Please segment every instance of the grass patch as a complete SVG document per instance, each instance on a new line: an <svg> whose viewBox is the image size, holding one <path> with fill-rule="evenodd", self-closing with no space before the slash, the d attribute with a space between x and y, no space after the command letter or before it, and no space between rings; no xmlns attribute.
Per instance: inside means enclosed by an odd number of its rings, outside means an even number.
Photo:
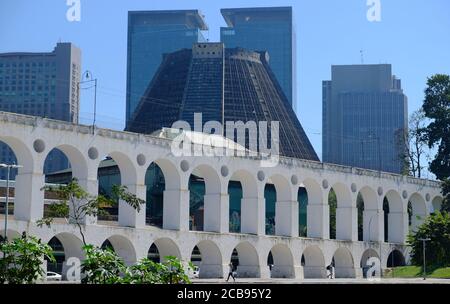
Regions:
<svg viewBox="0 0 450 304"><path fill-rule="evenodd" d="M423 276L422 266L403 266L399 267L391 268L385 271L384 277L389 278L395 277L400 278L417 278ZM432 278L443 278L450 279L450 267L440 267L442 268L436 267L431 266L427 268L427 277Z"/></svg>

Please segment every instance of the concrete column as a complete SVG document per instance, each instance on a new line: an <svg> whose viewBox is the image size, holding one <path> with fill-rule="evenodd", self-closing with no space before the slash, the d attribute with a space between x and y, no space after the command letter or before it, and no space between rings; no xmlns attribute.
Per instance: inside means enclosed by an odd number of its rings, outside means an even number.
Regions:
<svg viewBox="0 0 450 304"><path fill-rule="evenodd" d="M283 265L273 265L272 267L271 274L271 278L293 278L291 279L299 278L303 278L303 270L301 266Z"/></svg>
<svg viewBox="0 0 450 304"><path fill-rule="evenodd" d="M409 221L407 212L389 212L388 217L388 241L395 243L405 243L408 232L408 227Z"/></svg>
<svg viewBox="0 0 450 304"><path fill-rule="evenodd" d="M119 226L138 228L141 228L145 226L146 218L146 205L141 203L140 208L140 213L134 208L124 201L120 200L119 203L118 218ZM126 185L128 189L127 191L135 195L139 198L145 200L146 198L146 185L138 185Z"/></svg>
<svg viewBox="0 0 450 304"><path fill-rule="evenodd" d="M327 275L325 266L310 266L307 265L303 266L303 278L326 278L326 274Z"/></svg>
<svg viewBox="0 0 450 304"><path fill-rule="evenodd" d="M95 197L98 195L98 180L96 179L79 179L78 182L79 185L92 196ZM86 216L82 219L82 223L86 225L93 225L97 223L97 217L91 216ZM74 206L70 206L71 210ZM71 212L73 212L72 209Z"/></svg>
<svg viewBox="0 0 450 304"><path fill-rule="evenodd" d="M217 194L205 194L204 197L204 231L207 231L223 233L229 233L229 195L225 193L219 193Z"/></svg>
<svg viewBox="0 0 450 304"><path fill-rule="evenodd" d="M363 215L363 237L364 241L379 241L384 242L384 214L383 210L364 210Z"/></svg>
<svg viewBox="0 0 450 304"><path fill-rule="evenodd" d="M358 209L355 207L337 207L336 212L336 239L341 240L346 240L357 241L358 239L357 217L358 213Z"/></svg>
<svg viewBox="0 0 450 304"><path fill-rule="evenodd" d="M177 230L184 231L189 231L189 190L181 189L175 190L165 190L163 194L163 229Z"/></svg>
<svg viewBox="0 0 450 304"><path fill-rule="evenodd" d="M241 232L246 233L260 235L265 235L265 205L264 196L260 196L256 198L242 198L241 203Z"/></svg>
<svg viewBox="0 0 450 304"><path fill-rule="evenodd" d="M43 218L44 202L44 191L41 190L44 185L45 178L43 174L34 172L32 173L19 173L16 177L16 187L14 203L14 216L16 220L30 221L34 222Z"/></svg>
<svg viewBox="0 0 450 304"><path fill-rule="evenodd" d="M329 204L307 204L307 236L312 238L316 238L329 239Z"/></svg>
<svg viewBox="0 0 450 304"><path fill-rule="evenodd" d="M237 273L239 278L260 278L261 276L261 267L257 265L243 265L239 264L237 268ZM267 273L268 271L268 267L266 273L266 275L269 275L264 278L269 278L270 276L271 275Z"/></svg>
<svg viewBox="0 0 450 304"><path fill-rule="evenodd" d="M298 218L299 214L298 209L298 201L276 201L275 222L275 235L296 237L298 236L299 224Z"/></svg>
<svg viewBox="0 0 450 304"><path fill-rule="evenodd" d="M202 278L223 278L227 276L228 274L228 265L224 264L225 265L219 264L207 264L201 263L199 277Z"/></svg>
<svg viewBox="0 0 450 304"><path fill-rule="evenodd" d="M269 266L265 264L264 264L260 267L260 278L263 279L269 279L271 276L271 272Z"/></svg>

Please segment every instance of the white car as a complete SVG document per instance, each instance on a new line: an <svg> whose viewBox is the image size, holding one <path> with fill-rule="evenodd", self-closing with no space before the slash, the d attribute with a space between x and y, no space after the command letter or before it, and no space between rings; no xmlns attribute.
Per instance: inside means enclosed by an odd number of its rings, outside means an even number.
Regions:
<svg viewBox="0 0 450 304"><path fill-rule="evenodd" d="M62 276L59 274L55 272L47 271L46 276L46 280L49 281L60 281L62 280Z"/></svg>

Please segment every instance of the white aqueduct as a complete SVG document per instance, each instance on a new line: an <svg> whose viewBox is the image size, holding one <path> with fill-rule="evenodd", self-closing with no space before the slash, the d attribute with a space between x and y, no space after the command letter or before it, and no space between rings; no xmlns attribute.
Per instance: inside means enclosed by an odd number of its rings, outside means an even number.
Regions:
<svg viewBox="0 0 450 304"><path fill-rule="evenodd" d="M369 257L375 256L381 259L382 267L387 267L388 257L394 250L408 260L408 249L404 242L409 230L407 206L411 201L413 210L412 229L418 225L426 215L438 208L442 200L439 183L431 181L368 170L281 157L279 165L271 168L261 168L256 157L174 157L171 153L170 140L139 134L116 131L9 113L0 113L0 140L10 146L22 167L17 175L14 214L10 216L7 234L11 237L25 231L47 242L55 236L63 243L65 257L83 257L81 237L73 225L58 221L49 228L36 226L36 220L43 218L44 194L41 188L44 184L43 166L47 155L54 147L63 151L70 161L73 175L88 192L94 195L98 193L97 169L104 156L112 156L120 170L122 184L142 199L146 198L145 173L151 163L156 163L162 170L165 178L163 229L145 225L145 208L139 213L123 202L119 203L118 222L101 222L94 218L85 218L86 242L99 246L108 239L117 253L129 264L147 256L150 246L155 243L161 256L174 255L188 262L195 245L199 248L202 257L200 277L224 277L233 251L237 249L239 261L238 276L245 277L321 278L326 276L326 267L334 258L337 277L362 277L362 266ZM189 231L189 177L193 170L200 173L205 182L206 192L204 199L204 231ZM229 199L227 191L229 180L240 181L243 189L241 204L241 233L229 233ZM265 209L264 188L267 183L274 184L276 191L276 236L265 235ZM298 210L297 193L300 186L305 187L308 195L307 218L307 238L298 237ZM329 239L329 216L328 195L333 188L337 197L336 226L336 240ZM364 200L364 241L358 241L356 200L359 192ZM384 224L383 201L385 197L389 200L388 231L388 242L384 242ZM267 260L270 251L273 257L273 267L269 270ZM4 218L0 217L0 227L4 226Z"/></svg>

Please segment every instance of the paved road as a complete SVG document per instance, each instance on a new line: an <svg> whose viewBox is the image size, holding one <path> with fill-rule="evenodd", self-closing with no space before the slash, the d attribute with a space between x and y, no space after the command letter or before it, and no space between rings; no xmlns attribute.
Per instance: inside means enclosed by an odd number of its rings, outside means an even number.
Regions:
<svg viewBox="0 0 450 304"><path fill-rule="evenodd" d="M195 279L191 281L195 284L245 284L313 284L450 284L450 279L430 279L424 280L421 278L415 278L409 279L403 278L386 278L376 281L370 281L366 279L332 279L334 280L326 279L305 279L301 280L289 279L267 279L245 278L238 278L235 283L231 279L228 283L223 279Z"/></svg>

